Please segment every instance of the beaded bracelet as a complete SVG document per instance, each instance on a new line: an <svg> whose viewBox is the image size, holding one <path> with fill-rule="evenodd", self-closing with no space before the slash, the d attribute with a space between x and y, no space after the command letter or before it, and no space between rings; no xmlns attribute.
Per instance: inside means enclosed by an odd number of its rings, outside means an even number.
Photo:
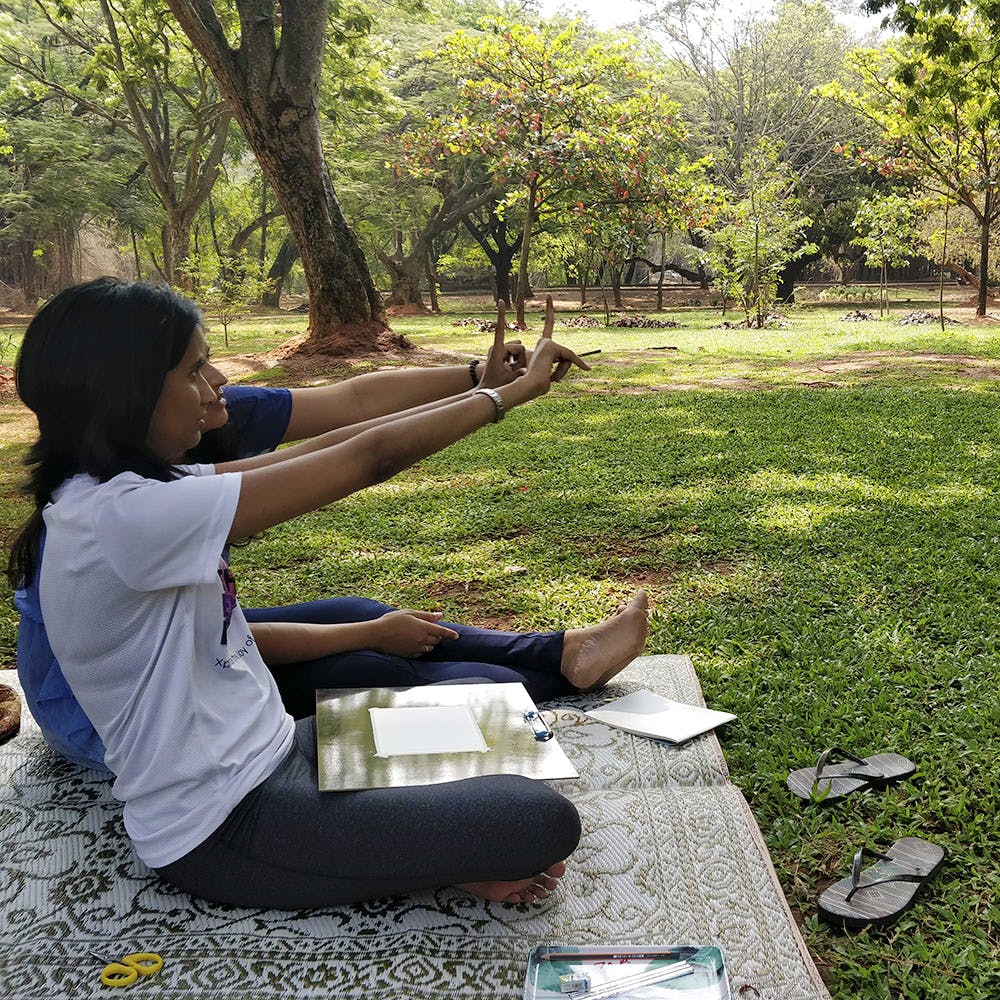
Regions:
<svg viewBox="0 0 1000 1000"><path fill-rule="evenodd" d="M476 369L480 363L479 359L472 359L469 364L468 369L472 384L473 387L478 386L479 381L477 376Z"/></svg>

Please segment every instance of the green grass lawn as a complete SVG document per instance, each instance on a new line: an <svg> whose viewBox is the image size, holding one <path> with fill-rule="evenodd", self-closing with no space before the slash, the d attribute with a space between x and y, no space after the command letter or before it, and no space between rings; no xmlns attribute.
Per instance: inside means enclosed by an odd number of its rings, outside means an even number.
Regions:
<svg viewBox="0 0 1000 1000"><path fill-rule="evenodd" d="M1000 996L1000 867L995 861L1000 791L994 744L1000 722L1000 461L1000 367L996 329L990 325L901 326L891 321L846 324L841 308L792 311L781 328L756 332L714 329L719 314L687 309L670 315L683 326L666 330L571 330L557 323L556 336L580 350L601 347L590 376L574 376L543 399L377 488L267 533L233 555L242 601L251 607L353 592L475 623L524 628L574 626L596 620L640 584L654 600L649 653L690 653L710 705L739 716L719 733L733 778L749 799L806 940L837 1000L900 998L991 998ZM822 886L849 873L852 854L862 844L881 850L900 837L916 835L945 846L949 863L902 921L884 931L839 933L817 922L815 899ZM835 744L860 755L891 750L912 758L918 772L903 784L822 807L801 803L784 788L785 775ZM458 358L481 351L486 338L448 317L395 323L422 348ZM12 495L30 426L13 404L0 409L4 432L0 518L7 529L24 510ZM248 322L231 332L230 353L261 349L289 328L285 320L270 335ZM6 591L0 616L0 661L12 664L15 623Z"/></svg>

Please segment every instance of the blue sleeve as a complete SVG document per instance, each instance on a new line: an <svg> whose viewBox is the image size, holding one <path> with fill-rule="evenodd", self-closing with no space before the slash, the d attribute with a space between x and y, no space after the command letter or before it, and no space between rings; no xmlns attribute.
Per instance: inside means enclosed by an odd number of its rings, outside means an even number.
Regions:
<svg viewBox="0 0 1000 1000"><path fill-rule="evenodd" d="M234 458L243 458L274 451L281 442L287 430L292 411L292 398L289 389L239 385L226 387L224 391L229 415L228 423L236 453Z"/></svg>
<svg viewBox="0 0 1000 1000"><path fill-rule="evenodd" d="M42 618L38 589L38 576L36 571L35 580L15 593L15 604L21 616L18 628L17 653L18 676L27 705L47 742L60 754L78 765L104 772L108 771L104 761L105 749L99 736L73 694L50 647Z"/></svg>

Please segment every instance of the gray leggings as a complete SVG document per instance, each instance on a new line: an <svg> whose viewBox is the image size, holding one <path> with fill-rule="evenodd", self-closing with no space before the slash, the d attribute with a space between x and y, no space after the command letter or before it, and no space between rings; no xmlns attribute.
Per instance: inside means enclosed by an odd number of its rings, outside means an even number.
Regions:
<svg viewBox="0 0 1000 1000"><path fill-rule="evenodd" d="M435 785L338 792L318 792L315 716L298 720L293 747L278 769L239 803L218 830L183 858L157 871L163 879L194 895L227 904L285 909L316 908L470 882L523 879L537 874L572 853L580 838L580 820L574 805L542 782L515 775L488 776Z"/></svg>

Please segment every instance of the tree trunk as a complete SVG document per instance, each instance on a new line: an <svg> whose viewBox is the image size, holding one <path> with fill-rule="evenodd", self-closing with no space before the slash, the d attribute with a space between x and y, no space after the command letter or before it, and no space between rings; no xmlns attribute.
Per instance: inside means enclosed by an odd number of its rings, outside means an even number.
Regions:
<svg viewBox="0 0 1000 1000"><path fill-rule="evenodd" d="M948 240L949 232L949 217L950 203L945 201L944 225L942 239L942 248L941 265L939 271L939 318L941 331L944 332L945 328L944 301L944 285L945 263L947 259Z"/></svg>
<svg viewBox="0 0 1000 1000"><path fill-rule="evenodd" d="M130 226L131 243L133 252L137 280L142 280L142 272L141 261L138 246L136 233L134 227Z"/></svg>
<svg viewBox="0 0 1000 1000"><path fill-rule="evenodd" d="M622 273L621 268L609 264L613 301L615 308L620 311L623 307L622 292Z"/></svg>
<svg viewBox="0 0 1000 1000"><path fill-rule="evenodd" d="M666 266L666 250L667 236L666 231L661 232L660 249L660 266L658 274L657 289L657 311L663 311L663 294Z"/></svg>
<svg viewBox="0 0 1000 1000"><path fill-rule="evenodd" d="M297 247L291 237L287 236L278 251L268 273L268 279L269 289L262 294L261 305L276 308L280 307L280 299L283 285L299 255Z"/></svg>
<svg viewBox="0 0 1000 1000"><path fill-rule="evenodd" d="M484 177L473 177L457 188L449 187L442 191L442 200L434 212L424 223L422 229L410 231L410 252L405 253L402 233L396 230L394 256L390 257L383 252L377 251L378 258L389 270L392 283L389 308L426 311L420 292L420 281L424 271L429 274L434 242L437 237L454 229L473 212L494 199L492 184ZM436 302L436 291L432 296L432 301Z"/></svg>
<svg viewBox="0 0 1000 1000"><path fill-rule="evenodd" d="M489 259L493 268L493 283L496 301L503 301L509 308L512 302L511 293L511 264L520 247L523 233L518 233L513 241L507 242L507 220L496 217L495 204L490 206L485 222L478 221L470 215L463 217L462 222Z"/></svg>
<svg viewBox="0 0 1000 1000"><path fill-rule="evenodd" d="M311 341L339 353L377 349L379 337L387 329L384 308L355 235L345 219L333 187L321 145L318 105L318 90L325 40L329 0L284 0L280 6L258 0L235 0L240 19L239 49L231 49L213 4L207 0L167 0L168 5L212 70L282 208L300 253L309 291ZM280 17L280 47L276 21Z"/></svg>
<svg viewBox="0 0 1000 1000"><path fill-rule="evenodd" d="M391 284L388 307L395 310L419 311L425 313L429 311L423 301L420 289L421 271L425 268L426 252L421 245L420 249L402 257L394 258L377 250L377 256L389 272Z"/></svg>
<svg viewBox="0 0 1000 1000"><path fill-rule="evenodd" d="M699 258L695 271L671 265L671 269L675 270L682 276L691 280L697 280L701 289L709 290L709 277L704 265ZM700 250L706 249L706 240L699 233L689 229L688 235L691 245Z"/></svg>
<svg viewBox="0 0 1000 1000"><path fill-rule="evenodd" d="M179 211L176 207L167 206L167 219L161 231L161 244L163 253L162 270L163 277L166 282L190 291L192 287L190 275L182 269L188 258L190 250L191 220L186 211Z"/></svg>
<svg viewBox="0 0 1000 1000"><path fill-rule="evenodd" d="M795 284L807 267L820 258L821 254L817 251L799 258L791 262L784 267L779 275L776 295L778 300L790 304L795 303Z"/></svg>
<svg viewBox="0 0 1000 1000"><path fill-rule="evenodd" d="M328 340L332 350L371 350L377 347L378 336L387 329L383 305L358 244L343 215L331 182L320 144L318 121L300 119L293 128L276 129L277 122L249 120L243 123L248 139L281 203L300 254L309 292L310 316L309 332L311 340Z"/></svg>
<svg viewBox="0 0 1000 1000"><path fill-rule="evenodd" d="M516 317L515 328L522 331L526 329L525 314L525 304L529 290L528 269L531 237L534 224L537 183L537 179L532 179L529 183L526 216L522 233L520 258L515 297L516 301Z"/></svg>
<svg viewBox="0 0 1000 1000"><path fill-rule="evenodd" d="M511 275L510 260L504 265L494 265L494 272L495 276L494 279L496 294L496 302L503 301L508 308L511 304L512 299L511 292Z"/></svg>
<svg viewBox="0 0 1000 1000"><path fill-rule="evenodd" d="M982 214L979 269L979 285L977 299L976 317L982 317L986 315L987 307L990 243L991 227L990 223L993 216L993 189L987 185L984 195L984 206Z"/></svg>
<svg viewBox="0 0 1000 1000"><path fill-rule="evenodd" d="M437 293L437 274L434 254L429 248L425 256L425 275L427 280L432 312L436 314L441 312L440 305Z"/></svg>

